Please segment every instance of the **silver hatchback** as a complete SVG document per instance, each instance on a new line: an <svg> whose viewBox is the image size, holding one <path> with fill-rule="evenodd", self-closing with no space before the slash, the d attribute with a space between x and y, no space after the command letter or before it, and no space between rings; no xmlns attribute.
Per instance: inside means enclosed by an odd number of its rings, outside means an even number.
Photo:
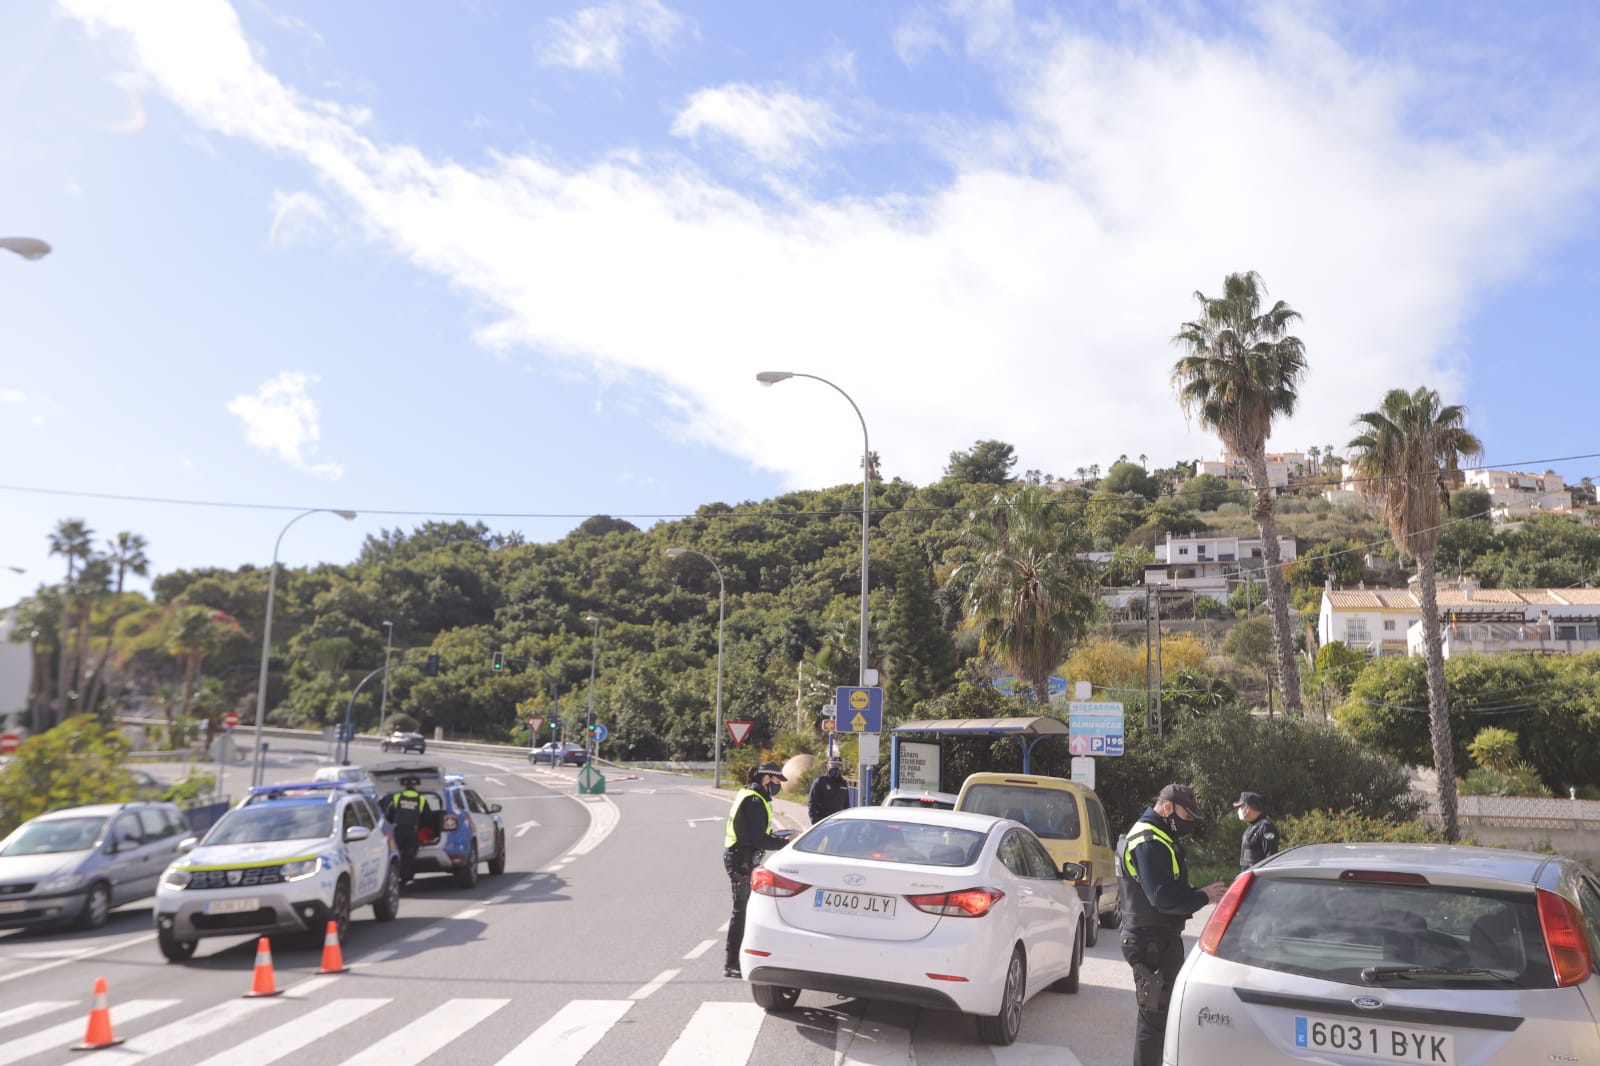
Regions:
<svg viewBox="0 0 1600 1066"><path fill-rule="evenodd" d="M1220 902L1177 979L1166 1032L1164 1062L1178 1066L1296 1063L1405 1063L1447 1066L1600 1061L1600 981L1595 968L1600 955L1600 883L1580 863L1560 857L1476 847L1393 844L1331 844L1292 848L1241 874Z"/></svg>

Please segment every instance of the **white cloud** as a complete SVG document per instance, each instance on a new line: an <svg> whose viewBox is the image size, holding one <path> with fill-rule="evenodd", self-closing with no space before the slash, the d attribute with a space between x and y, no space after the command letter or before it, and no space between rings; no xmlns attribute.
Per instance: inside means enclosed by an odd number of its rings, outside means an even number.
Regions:
<svg viewBox="0 0 1600 1066"><path fill-rule="evenodd" d="M800 370L836 381L860 406L887 474L922 482L938 476L950 451L991 436L1013 442L1025 465L1058 473L1123 452L1168 460L1213 453L1217 443L1185 424L1168 386L1176 327L1193 313L1192 291L1218 292L1226 272L1253 269L1301 313L1311 366L1298 415L1273 437L1280 448L1348 440L1352 413L1371 408L1387 386L1429 384L1456 399L1463 370L1452 361L1459 332L1489 288L1515 275L1560 238L1596 168L1582 150L1535 133L1423 139L1406 127L1428 80L1398 61L1348 56L1334 39L1281 13L1244 42L1157 25L1136 44L1016 29L1005 4L958 4L970 50L1032 48L1027 66L1004 63L1010 115L982 126L940 125L953 177L918 197L757 199L678 159L619 149L597 163L567 168L534 154L499 156L477 169L369 137L359 116L292 91L259 64L227 6L194 3L179 12L163 0L61 0L95 30L126 29L133 63L200 126L302 161L329 197L343 197L362 225L411 261L473 293L499 317L476 335L491 350L525 349L596 376L658 382L669 430L782 472L796 485L849 481L858 476L860 426L841 398L802 379L761 391L751 378L758 369ZM315 415L260 443L304 464ZM749 125L700 125L726 136Z"/></svg>
<svg viewBox="0 0 1600 1066"><path fill-rule="evenodd" d="M540 51L540 60L547 65L580 70L596 70L613 73L620 72L624 54L632 40L639 39L658 51L666 48L687 27L687 19L655 0L623 0L578 10L569 17L548 19L549 37Z"/></svg>
<svg viewBox="0 0 1600 1066"><path fill-rule="evenodd" d="M268 241L273 247L286 247L309 240L325 229L329 221L327 206L316 195L303 191L288 193L274 191L272 198L273 219L269 230Z"/></svg>
<svg viewBox="0 0 1600 1066"><path fill-rule="evenodd" d="M332 462L313 462L320 434L318 407L307 393L307 387L320 379L315 375L286 371L262 385L255 394L235 396L225 407L244 422L248 443L261 450L275 453L295 467L318 477L336 479L343 475L342 465Z"/></svg>
<svg viewBox="0 0 1600 1066"><path fill-rule="evenodd" d="M0 403L9 404L22 404L26 402L26 394L19 390L9 389L0 389Z"/></svg>
<svg viewBox="0 0 1600 1066"><path fill-rule="evenodd" d="M796 165L812 149L824 147L837 140L836 118L828 104L784 90L765 92L750 85L733 84L696 91L674 120L671 131L675 136L696 139L703 133L733 140L764 163Z"/></svg>

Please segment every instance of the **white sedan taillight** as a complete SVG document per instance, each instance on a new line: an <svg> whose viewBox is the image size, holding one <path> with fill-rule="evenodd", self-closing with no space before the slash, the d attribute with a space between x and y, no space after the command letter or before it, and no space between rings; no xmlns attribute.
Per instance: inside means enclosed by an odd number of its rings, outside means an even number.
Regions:
<svg viewBox="0 0 1600 1066"><path fill-rule="evenodd" d="M953 892L910 895L905 897L917 910L936 915L962 917L978 917L987 914L1004 895L999 889L984 887Z"/></svg>
<svg viewBox="0 0 1600 1066"><path fill-rule="evenodd" d="M812 887L806 884L793 880L776 873L765 866L755 868L751 876L751 887L753 892L763 895L777 897L791 897Z"/></svg>

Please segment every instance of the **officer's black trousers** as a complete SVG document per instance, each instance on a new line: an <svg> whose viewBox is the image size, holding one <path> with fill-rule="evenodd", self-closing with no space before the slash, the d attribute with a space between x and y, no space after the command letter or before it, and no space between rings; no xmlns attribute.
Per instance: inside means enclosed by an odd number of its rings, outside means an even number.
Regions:
<svg viewBox="0 0 1600 1066"><path fill-rule="evenodd" d="M1121 940L1123 955L1134 971L1137 1011L1134 1052L1132 1060L1135 1066L1161 1066L1164 1038L1170 1000L1177 976L1185 958L1181 933L1139 930L1124 933Z"/></svg>
<svg viewBox="0 0 1600 1066"><path fill-rule="evenodd" d="M724 866L730 880L732 903L726 945L726 968L740 969L740 953L748 904L751 893L750 879L754 864L754 854L728 848L724 853Z"/></svg>

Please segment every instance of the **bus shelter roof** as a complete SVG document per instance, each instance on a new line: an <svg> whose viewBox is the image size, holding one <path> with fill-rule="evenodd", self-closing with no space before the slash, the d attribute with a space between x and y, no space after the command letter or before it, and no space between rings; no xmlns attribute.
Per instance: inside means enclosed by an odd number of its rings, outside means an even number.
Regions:
<svg viewBox="0 0 1600 1066"><path fill-rule="evenodd" d="M983 735L1032 736L1070 735L1070 725L1062 719L1050 716L1034 717L1015 717L980 719L956 719L907 721L890 731L897 734L919 733L926 734L979 736Z"/></svg>

